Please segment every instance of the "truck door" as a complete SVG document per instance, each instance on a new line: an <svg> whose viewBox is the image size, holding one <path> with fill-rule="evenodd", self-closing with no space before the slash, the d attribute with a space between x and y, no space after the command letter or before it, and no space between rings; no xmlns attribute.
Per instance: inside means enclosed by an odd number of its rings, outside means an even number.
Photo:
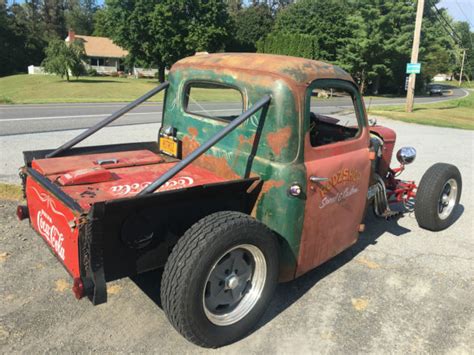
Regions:
<svg viewBox="0 0 474 355"><path fill-rule="evenodd" d="M297 276L321 264L356 242L366 203L370 171L369 148L369 135L362 98L354 84L341 80L317 80L308 89L305 102L306 106L304 156L307 175L307 183L305 215L298 259Z"/></svg>

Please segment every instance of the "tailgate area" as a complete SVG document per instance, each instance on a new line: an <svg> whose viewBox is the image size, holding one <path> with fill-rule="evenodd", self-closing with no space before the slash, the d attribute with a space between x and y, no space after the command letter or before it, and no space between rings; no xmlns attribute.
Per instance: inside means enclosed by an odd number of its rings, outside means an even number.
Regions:
<svg viewBox="0 0 474 355"><path fill-rule="evenodd" d="M32 178L28 177L26 188L27 201L31 225L50 247L53 252L66 268L71 275L75 278L80 277L78 245L79 233L79 228L77 228L79 217L78 212L67 207L42 186Z"/></svg>

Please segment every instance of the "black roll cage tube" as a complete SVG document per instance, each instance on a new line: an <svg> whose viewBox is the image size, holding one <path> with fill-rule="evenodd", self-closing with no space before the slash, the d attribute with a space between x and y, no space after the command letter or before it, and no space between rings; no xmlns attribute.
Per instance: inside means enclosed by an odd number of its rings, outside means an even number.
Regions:
<svg viewBox="0 0 474 355"><path fill-rule="evenodd" d="M54 157L79 143L90 136L130 111L134 108L158 93L164 89L166 89L170 84L167 80L155 88L151 90L139 98L128 104L127 105L96 124L69 141L65 143L58 148L52 152L46 155L46 158L50 158Z"/></svg>
<svg viewBox="0 0 474 355"><path fill-rule="evenodd" d="M254 114L264 107L267 107L271 100L270 95L265 95L251 107L239 115L207 141L192 152L184 159L179 162L166 172L137 194L137 196L142 196L151 194L195 160ZM167 80L155 88L98 123L64 144L52 152L46 155L46 158L52 158L74 146L98 131L161 91L169 87L170 83ZM266 114L267 109L262 113Z"/></svg>

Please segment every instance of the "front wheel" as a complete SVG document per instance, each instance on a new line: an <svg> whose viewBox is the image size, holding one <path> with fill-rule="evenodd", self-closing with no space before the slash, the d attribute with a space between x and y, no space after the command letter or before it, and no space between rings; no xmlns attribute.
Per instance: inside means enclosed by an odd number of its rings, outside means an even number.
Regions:
<svg viewBox="0 0 474 355"><path fill-rule="evenodd" d="M249 333L263 314L271 298L277 283L279 266L278 255L278 246L275 235L265 225L242 213L228 211L215 213L200 220L187 231L174 248L165 267L162 280L161 293L163 308L172 325L188 340L198 345L206 347L218 347L234 342Z"/></svg>
<svg viewBox="0 0 474 355"><path fill-rule="evenodd" d="M415 217L420 227L430 230L435 231L443 230L455 222L455 216L454 212L460 200L462 189L462 179L458 168L451 164L437 163L432 166L426 171L421 180L416 194L415 211Z"/></svg>

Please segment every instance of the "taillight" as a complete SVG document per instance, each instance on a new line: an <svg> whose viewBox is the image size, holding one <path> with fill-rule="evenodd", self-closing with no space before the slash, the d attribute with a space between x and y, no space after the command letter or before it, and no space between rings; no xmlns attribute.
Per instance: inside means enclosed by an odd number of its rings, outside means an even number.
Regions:
<svg viewBox="0 0 474 355"><path fill-rule="evenodd" d="M28 207L24 205L18 205L17 208L16 213L17 217L20 221L28 218L29 216L29 214Z"/></svg>
<svg viewBox="0 0 474 355"><path fill-rule="evenodd" d="M72 290L75 296L78 300L84 297L84 285L81 279L82 278L75 278L74 277Z"/></svg>

